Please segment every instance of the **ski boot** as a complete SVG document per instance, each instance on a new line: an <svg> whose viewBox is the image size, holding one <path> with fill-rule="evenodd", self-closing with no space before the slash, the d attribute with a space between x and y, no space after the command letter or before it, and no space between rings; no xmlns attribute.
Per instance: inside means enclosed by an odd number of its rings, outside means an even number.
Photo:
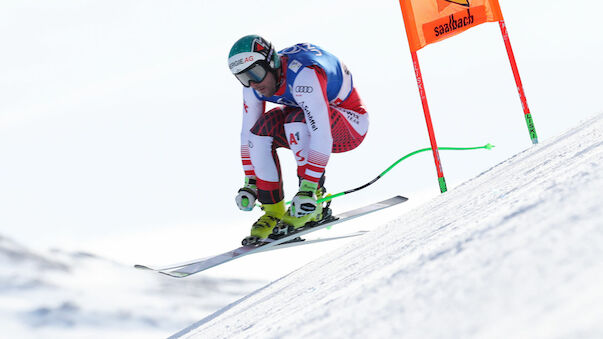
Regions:
<svg viewBox="0 0 603 339"><path fill-rule="evenodd" d="M315 210L311 213L301 217L296 217L292 216L293 212L291 206L273 230L273 234L271 237L276 238L284 236L298 231L305 227L311 227L331 217L330 201L323 203L318 203ZM326 196L326 190L323 186L313 191L317 202Z"/></svg>
<svg viewBox="0 0 603 339"><path fill-rule="evenodd" d="M275 204L263 204L261 208L266 213L258 219L252 226L251 231L251 235L243 239L242 244L244 246L251 246L256 245L265 240L268 236L272 234L274 228L284 215L285 213L285 202L283 200Z"/></svg>

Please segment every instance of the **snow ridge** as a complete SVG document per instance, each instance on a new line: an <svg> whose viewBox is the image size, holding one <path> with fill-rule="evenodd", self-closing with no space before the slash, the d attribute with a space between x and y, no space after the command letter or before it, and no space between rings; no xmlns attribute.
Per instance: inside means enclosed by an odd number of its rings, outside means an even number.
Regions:
<svg viewBox="0 0 603 339"><path fill-rule="evenodd" d="M177 333L171 338L326 338L386 338L603 338L603 307L603 245L603 167L603 115L600 114L554 139L529 148L479 175L473 179L386 224L362 237L305 266Z"/></svg>
<svg viewBox="0 0 603 339"><path fill-rule="evenodd" d="M0 326L3 334L16 338L142 338L165 336L200 317L206 315L230 301L241 297L243 293L261 286L262 282L236 279L203 278L184 280L179 280L136 270L129 265L125 265L83 252L72 253L59 250L35 252L7 238L0 236Z"/></svg>

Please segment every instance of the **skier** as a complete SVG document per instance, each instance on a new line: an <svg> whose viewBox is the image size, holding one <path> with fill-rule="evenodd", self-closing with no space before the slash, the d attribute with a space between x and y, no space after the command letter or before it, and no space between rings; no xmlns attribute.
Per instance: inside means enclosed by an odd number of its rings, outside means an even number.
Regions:
<svg viewBox="0 0 603 339"><path fill-rule="evenodd" d="M298 229L309 222L322 220L324 206L316 201L324 197L324 172L331 154L344 152L354 149L363 141L368 129L368 115L353 84L351 73L338 58L319 47L309 43L297 44L277 52L271 43L258 35L248 35L238 40L230 50L228 62L230 70L243 85L243 117L241 135L241 155L245 177L244 186L239 190L235 200L240 210L251 211L258 199L265 213L252 225L250 238L256 241L268 238L279 220ZM279 161L276 151L280 146L292 150L296 160L300 187L287 212L285 207L283 186ZM265 101L283 105L265 112Z"/></svg>

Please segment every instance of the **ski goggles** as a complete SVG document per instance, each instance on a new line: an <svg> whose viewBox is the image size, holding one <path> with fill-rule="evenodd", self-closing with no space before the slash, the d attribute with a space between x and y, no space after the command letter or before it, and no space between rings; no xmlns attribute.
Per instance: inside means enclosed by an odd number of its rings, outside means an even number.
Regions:
<svg viewBox="0 0 603 339"><path fill-rule="evenodd" d="M257 62L241 72L234 74L237 78L242 84L242 85L246 87L250 87L251 82L259 83L263 81L268 73L267 69L261 62Z"/></svg>

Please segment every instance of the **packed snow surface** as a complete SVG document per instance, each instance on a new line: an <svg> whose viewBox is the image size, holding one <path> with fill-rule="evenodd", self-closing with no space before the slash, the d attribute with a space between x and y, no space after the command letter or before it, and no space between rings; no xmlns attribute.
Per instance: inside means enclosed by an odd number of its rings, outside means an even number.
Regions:
<svg viewBox="0 0 603 339"><path fill-rule="evenodd" d="M542 142L492 168L473 179L388 223L360 238L270 284L174 335L174 338L511 338L603 338L603 147L603 115L599 115L554 139Z"/></svg>

